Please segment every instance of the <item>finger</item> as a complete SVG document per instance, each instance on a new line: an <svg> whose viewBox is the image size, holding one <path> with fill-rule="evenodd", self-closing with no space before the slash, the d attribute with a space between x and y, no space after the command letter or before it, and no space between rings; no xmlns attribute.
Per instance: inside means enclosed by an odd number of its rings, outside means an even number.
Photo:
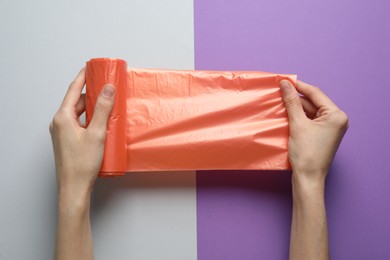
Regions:
<svg viewBox="0 0 390 260"><path fill-rule="evenodd" d="M310 119L314 119L316 116L318 109L319 108L316 108L312 102L305 97L303 96L301 96L300 99L303 109L306 114Z"/></svg>
<svg viewBox="0 0 390 260"><path fill-rule="evenodd" d="M76 105L75 104L75 108L76 116L78 117L85 111L86 107L86 105L85 94L81 94L81 95Z"/></svg>
<svg viewBox="0 0 390 260"><path fill-rule="evenodd" d="M96 130L102 131L102 130L106 131L107 123L109 117L113 106L114 104L115 92L115 88L111 85L105 85L101 92L100 93L97 99L94 111L91 121L88 127L89 128Z"/></svg>
<svg viewBox="0 0 390 260"><path fill-rule="evenodd" d="M298 92L308 98L317 108L324 107L336 107L336 105L332 102L330 98L323 93L320 89L316 87L298 80L297 81L296 87L298 91Z"/></svg>
<svg viewBox="0 0 390 260"><path fill-rule="evenodd" d="M290 122L298 121L301 120L306 117L303 110L298 93L292 84L287 80L280 80L280 85L283 101L287 110L288 115Z"/></svg>
<svg viewBox="0 0 390 260"><path fill-rule="evenodd" d="M76 77L70 85L62 103L61 107L63 108L75 106L77 103L80 97L81 92L85 84L85 68L82 68Z"/></svg>

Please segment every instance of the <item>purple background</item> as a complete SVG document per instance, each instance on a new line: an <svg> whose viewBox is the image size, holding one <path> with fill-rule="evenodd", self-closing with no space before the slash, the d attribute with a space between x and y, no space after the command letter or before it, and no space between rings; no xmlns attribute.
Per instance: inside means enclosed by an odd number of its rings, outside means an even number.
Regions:
<svg viewBox="0 0 390 260"><path fill-rule="evenodd" d="M326 200L327 205L332 259L390 259L390 122L390 86L388 77L390 66L390 1L348 1L332 0L326 1L300 0L294 1L266 0L195 0L195 69L230 70L259 70L283 73L295 73L302 80L321 87L350 117L350 128L339 150L327 181ZM287 259L291 216L290 173L236 172L197 172L198 260L214 259Z"/></svg>

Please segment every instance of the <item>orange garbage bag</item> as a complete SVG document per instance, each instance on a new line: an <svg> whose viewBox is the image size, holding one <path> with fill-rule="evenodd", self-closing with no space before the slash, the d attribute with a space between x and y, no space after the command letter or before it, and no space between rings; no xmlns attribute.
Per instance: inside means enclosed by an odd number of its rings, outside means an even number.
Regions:
<svg viewBox="0 0 390 260"><path fill-rule="evenodd" d="M263 170L284 170L290 168L287 149L288 137L288 120L278 84L281 79L287 79L295 84L297 75L286 75L262 72L181 71L177 70L142 69L127 68L126 62L119 59L99 58L88 61L86 67L86 122L89 123L92 117L97 96L105 84L112 84L116 89L115 104L108 123L104 157L99 176L113 176L135 171L209 170L226 169Z"/></svg>

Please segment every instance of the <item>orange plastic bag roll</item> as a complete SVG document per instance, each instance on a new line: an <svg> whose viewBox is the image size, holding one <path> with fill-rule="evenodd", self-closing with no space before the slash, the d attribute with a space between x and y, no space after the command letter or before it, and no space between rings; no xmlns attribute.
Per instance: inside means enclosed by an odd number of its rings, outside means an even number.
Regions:
<svg viewBox="0 0 390 260"><path fill-rule="evenodd" d="M103 58L89 60L86 65L86 121L88 125L91 120L93 115L96 100L104 85L109 84L113 85L115 88L115 103L108 122L107 129L107 134L105 144L104 158L102 164L100 172L100 176L111 175L123 175L123 173L127 171L127 115L126 104L127 100L126 95L127 73L127 64L124 60Z"/></svg>
<svg viewBox="0 0 390 260"><path fill-rule="evenodd" d="M279 81L284 78L295 84L296 76L261 72L184 71L127 68L126 82L121 80L124 74L124 62L112 59L93 59L87 63L87 122L90 118L97 95L104 84L111 83L117 87L114 111L109 121L104 159L100 176L120 175L126 172L139 171L206 170L230 169L259 170L282 170L290 168L287 149L288 137L288 119L279 88Z"/></svg>

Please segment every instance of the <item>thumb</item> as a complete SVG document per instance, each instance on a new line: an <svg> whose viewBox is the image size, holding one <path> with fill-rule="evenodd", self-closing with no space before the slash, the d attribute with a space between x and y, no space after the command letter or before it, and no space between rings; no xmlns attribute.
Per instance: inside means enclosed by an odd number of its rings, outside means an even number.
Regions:
<svg viewBox="0 0 390 260"><path fill-rule="evenodd" d="M293 85L287 80L281 80L279 84L280 84L280 87L282 95L283 101L287 110L288 116L290 121L293 122L300 119L305 117L304 111L297 91Z"/></svg>
<svg viewBox="0 0 390 260"><path fill-rule="evenodd" d="M111 85L105 85L99 95L96 102L94 110L93 116L89 125L89 127L96 129L103 129L105 132L107 127L107 122L114 104L115 92L115 88Z"/></svg>

